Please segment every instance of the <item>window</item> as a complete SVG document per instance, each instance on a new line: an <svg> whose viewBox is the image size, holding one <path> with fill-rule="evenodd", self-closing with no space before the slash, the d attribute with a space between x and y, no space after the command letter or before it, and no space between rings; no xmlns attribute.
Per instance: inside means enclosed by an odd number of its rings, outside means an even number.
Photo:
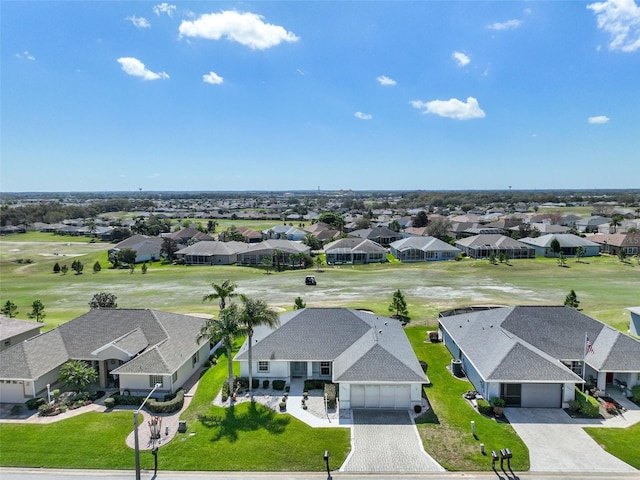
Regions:
<svg viewBox="0 0 640 480"><path fill-rule="evenodd" d="M4 341L4 346L7 347L11 345L11 340L9 339Z"/></svg>
<svg viewBox="0 0 640 480"><path fill-rule="evenodd" d="M150 375L149 378L149 385L152 389L156 384L160 384L160 387L164 386L163 385L163 376L159 375Z"/></svg>
<svg viewBox="0 0 640 480"><path fill-rule="evenodd" d="M192 356L192 367L196 367L199 362L199 351Z"/></svg>
<svg viewBox="0 0 640 480"><path fill-rule="evenodd" d="M258 371L261 372L268 372L269 370L269 362L267 361L259 361L258 364Z"/></svg>
<svg viewBox="0 0 640 480"><path fill-rule="evenodd" d="M321 375L326 376L330 375L331 362L320 362L320 371Z"/></svg>
<svg viewBox="0 0 640 480"><path fill-rule="evenodd" d="M172 375L172 382L176 382L177 380L178 375L177 372L174 372Z"/></svg>

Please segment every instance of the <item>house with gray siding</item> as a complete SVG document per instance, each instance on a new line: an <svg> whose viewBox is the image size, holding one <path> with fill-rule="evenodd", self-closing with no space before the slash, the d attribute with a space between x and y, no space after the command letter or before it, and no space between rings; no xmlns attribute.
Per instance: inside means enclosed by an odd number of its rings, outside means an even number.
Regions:
<svg viewBox="0 0 640 480"><path fill-rule="evenodd" d="M3 315L0 315L0 351L6 350L10 347L39 334L42 324L30 321L7 317Z"/></svg>
<svg viewBox="0 0 640 480"><path fill-rule="evenodd" d="M240 363L241 376L248 376L251 367L253 378L290 381L294 378L327 380L338 385L340 408L384 408L407 409L422 403L422 388L428 381L400 323L396 320L360 311L342 308L307 308L280 315L280 325L274 328L259 326L254 330L252 353L252 364L248 365L248 348L246 340L234 359Z"/></svg>
<svg viewBox="0 0 640 480"><path fill-rule="evenodd" d="M578 248L582 247L583 251L582 257L598 256L600 252L600 245L592 241L573 234L566 233L560 234L555 233L539 236L541 237L528 237L520 239L519 241L530 246L535 250L536 256L547 257L555 257L557 254L552 250L551 245L554 239L558 241L560 249L564 256L575 256Z"/></svg>
<svg viewBox="0 0 640 480"><path fill-rule="evenodd" d="M461 253L460 249L453 246L434 237L428 236L412 236L391 243L390 248L391 254L397 259L403 262L413 262L430 261L449 260L454 259Z"/></svg>
<svg viewBox="0 0 640 480"><path fill-rule="evenodd" d="M493 253L497 258L501 253L508 255L510 259L535 258L535 250L530 246L506 236L494 234L481 234L456 240L456 246L465 254L472 258L480 259L487 258Z"/></svg>
<svg viewBox="0 0 640 480"><path fill-rule="evenodd" d="M175 254L177 259L187 265L230 265L236 263L238 253L249 249L249 244L243 242L231 241L227 242L213 241L200 241L189 246L179 250Z"/></svg>
<svg viewBox="0 0 640 480"><path fill-rule="evenodd" d="M362 264L386 262L386 249L377 243L367 239L346 237L332 242L324 246L327 265L353 264Z"/></svg>
<svg viewBox="0 0 640 480"><path fill-rule="evenodd" d="M621 382L630 387L640 383L640 342L599 321L568 307L542 306L517 306L496 308L448 316L439 318L440 334L454 360L459 360L466 375L479 393L486 399L497 397L503 398L508 406L560 408L568 406L568 402L574 399L575 387L590 379L603 392L617 387ZM587 349L587 338L593 348Z"/></svg>

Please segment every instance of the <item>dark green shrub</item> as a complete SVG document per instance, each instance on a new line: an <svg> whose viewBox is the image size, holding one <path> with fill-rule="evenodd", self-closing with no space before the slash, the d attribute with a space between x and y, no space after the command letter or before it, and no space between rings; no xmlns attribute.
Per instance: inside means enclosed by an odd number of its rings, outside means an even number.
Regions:
<svg viewBox="0 0 640 480"><path fill-rule="evenodd" d="M580 408L583 402L578 400L572 400L568 402L568 406L569 410L577 412L580 411Z"/></svg>
<svg viewBox="0 0 640 480"><path fill-rule="evenodd" d="M55 407L51 404L49 404L45 402L45 403L40 405L38 408L38 412L40 416L43 416L52 415L54 412Z"/></svg>
<svg viewBox="0 0 640 480"><path fill-rule="evenodd" d="M270 381L268 380L263 380L263 384L262 385L263 389L265 389L269 388Z"/></svg>
<svg viewBox="0 0 640 480"><path fill-rule="evenodd" d="M252 389L256 389L259 388L260 382L261 381L257 378L252 378Z"/></svg>
<svg viewBox="0 0 640 480"><path fill-rule="evenodd" d="M483 414L484 415L491 415L492 411L492 407L489 402L484 399L478 399L477 402L477 406L479 413Z"/></svg>
<svg viewBox="0 0 640 480"><path fill-rule="evenodd" d="M590 418L597 418L599 415L599 406L597 405L592 404L589 402L583 402L580 407L580 412L586 416Z"/></svg>
<svg viewBox="0 0 640 480"><path fill-rule="evenodd" d="M282 391L285 389L286 381L284 380L273 380L272 385L274 390Z"/></svg>
<svg viewBox="0 0 640 480"><path fill-rule="evenodd" d="M104 400L105 407L108 409L112 409L115 405L115 399L114 399L110 397Z"/></svg>
<svg viewBox="0 0 640 480"><path fill-rule="evenodd" d="M307 391L317 389L323 389L325 384L327 383L331 383L331 382L327 380L315 379L308 379L304 381L304 391Z"/></svg>
<svg viewBox="0 0 640 480"><path fill-rule="evenodd" d="M327 408L332 408L330 409L336 408L337 404L337 398L336 385L332 383L328 383L324 385L324 394L327 399Z"/></svg>
<svg viewBox="0 0 640 480"><path fill-rule="evenodd" d="M171 413L177 411L181 409L184 403L184 389L179 389L172 400L165 402L158 401L154 399L150 399L147 403L148 409L153 413Z"/></svg>
<svg viewBox="0 0 640 480"><path fill-rule="evenodd" d="M640 403L640 384L636 385L631 388L631 399L633 402Z"/></svg>
<svg viewBox="0 0 640 480"><path fill-rule="evenodd" d="M35 397L37 398L32 398L26 401L25 403L26 407L30 410L36 410L42 405L46 403L47 403L45 399L40 397Z"/></svg>
<svg viewBox="0 0 640 480"><path fill-rule="evenodd" d="M114 399L116 405L121 405L140 406L144 400L146 398L141 396L123 395L115 394L110 397Z"/></svg>
<svg viewBox="0 0 640 480"><path fill-rule="evenodd" d="M286 402L283 401L279 403L279 405L280 411L284 411L286 408Z"/></svg>
<svg viewBox="0 0 640 480"><path fill-rule="evenodd" d="M222 402L226 402L229 398L230 392L228 381L224 381L223 384L221 392L221 398Z"/></svg>
<svg viewBox="0 0 640 480"><path fill-rule="evenodd" d="M494 407L504 407L505 405L505 400L501 398L497 397L492 397L490 401L491 405Z"/></svg>

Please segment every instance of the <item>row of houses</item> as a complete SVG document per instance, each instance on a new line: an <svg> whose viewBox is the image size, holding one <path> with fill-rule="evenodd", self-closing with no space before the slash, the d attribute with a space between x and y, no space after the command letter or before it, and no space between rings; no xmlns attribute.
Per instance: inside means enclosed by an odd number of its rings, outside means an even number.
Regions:
<svg viewBox="0 0 640 480"><path fill-rule="evenodd" d="M565 408L575 397L575 389L587 383L606 393L615 388L630 396L629 388L640 383L640 341L569 307L547 306L514 306L442 313L439 319L439 334L461 371L484 398L500 397L511 407ZM121 394L145 395L158 383L157 396L175 392L206 362L211 349L208 341L195 341L204 322L202 318L147 309L96 309L44 333L34 332L26 321L0 317L4 341L14 342L0 353L0 403L20 403L38 396L46 398L48 387L56 388L60 367L69 360L84 360L97 371L99 388L117 388ZM337 385L340 408L384 408L407 409L422 403L423 386L429 382L399 322L393 319L347 308L307 308L282 314L276 327L256 326L250 364L246 341L233 359L239 362L241 375L262 379L290 381L295 378L328 380ZM640 323L640 307L629 308L633 322ZM6 337L7 330L17 335ZM19 337L28 331L31 337Z"/></svg>

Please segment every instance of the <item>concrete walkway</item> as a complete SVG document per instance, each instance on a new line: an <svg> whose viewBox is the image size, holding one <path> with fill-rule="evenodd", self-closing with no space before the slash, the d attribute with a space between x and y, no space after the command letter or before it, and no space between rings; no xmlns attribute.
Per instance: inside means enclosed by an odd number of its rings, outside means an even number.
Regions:
<svg viewBox="0 0 640 480"><path fill-rule="evenodd" d="M585 432L583 427L626 427L640 420L640 409L632 403L635 408L611 419L572 419L563 409L521 408L506 408L504 413L517 433L530 450L530 472L586 472L593 473L638 472L634 468L608 453Z"/></svg>
<svg viewBox="0 0 640 480"><path fill-rule="evenodd" d="M416 427L408 411L404 410L353 410L352 443L352 450L340 470L341 472L406 473L444 472L444 468L425 452Z"/></svg>

